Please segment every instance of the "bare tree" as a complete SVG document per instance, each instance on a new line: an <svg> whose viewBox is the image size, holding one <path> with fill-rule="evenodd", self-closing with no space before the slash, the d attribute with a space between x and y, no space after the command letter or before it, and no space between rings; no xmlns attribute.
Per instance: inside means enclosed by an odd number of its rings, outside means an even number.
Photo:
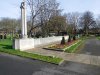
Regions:
<svg viewBox="0 0 100 75"><path fill-rule="evenodd" d="M80 16L81 14L77 12L75 12L71 13L65 14L68 25L67 27L67 31L69 34L73 34L76 30L77 32L79 28L79 24Z"/></svg>
<svg viewBox="0 0 100 75"><path fill-rule="evenodd" d="M14 35L17 29L20 29L20 24L19 20L7 18L3 18L2 20L1 18L0 25L1 29L5 30L4 31L3 35L4 34L6 33L7 34L11 34L12 37L14 37Z"/></svg>
<svg viewBox="0 0 100 75"><path fill-rule="evenodd" d="M28 4L30 6L31 14L32 19L31 17L32 21L31 19L32 22L32 25L30 30L30 34L33 28L34 30L34 25L37 25L37 21L39 25L43 25L48 23L47 22L50 18L52 16L57 15L60 10L58 10L58 8L59 4L55 1L57 0L27 0Z"/></svg>
<svg viewBox="0 0 100 75"><path fill-rule="evenodd" d="M86 36L87 34L88 36L89 28L92 24L93 27L94 20L93 13L90 12L90 11L86 11L88 12L85 12L81 18L81 24L83 25Z"/></svg>

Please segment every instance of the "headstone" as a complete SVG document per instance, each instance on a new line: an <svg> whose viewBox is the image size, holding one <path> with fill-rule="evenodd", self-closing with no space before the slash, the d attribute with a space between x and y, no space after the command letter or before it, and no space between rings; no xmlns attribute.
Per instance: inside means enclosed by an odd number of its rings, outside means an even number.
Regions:
<svg viewBox="0 0 100 75"><path fill-rule="evenodd" d="M3 39L2 35L0 35L0 39Z"/></svg>
<svg viewBox="0 0 100 75"><path fill-rule="evenodd" d="M6 34L4 35L4 39L7 39Z"/></svg>

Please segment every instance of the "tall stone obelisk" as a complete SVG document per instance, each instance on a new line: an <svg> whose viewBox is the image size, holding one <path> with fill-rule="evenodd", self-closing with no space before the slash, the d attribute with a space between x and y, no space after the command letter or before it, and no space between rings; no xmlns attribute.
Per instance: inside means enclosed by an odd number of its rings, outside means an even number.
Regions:
<svg viewBox="0 0 100 75"><path fill-rule="evenodd" d="M21 9L21 20L22 30L21 33L22 31L21 37L23 38L27 38L27 25L26 12L26 5L25 0L22 1L24 2L22 2L20 7Z"/></svg>

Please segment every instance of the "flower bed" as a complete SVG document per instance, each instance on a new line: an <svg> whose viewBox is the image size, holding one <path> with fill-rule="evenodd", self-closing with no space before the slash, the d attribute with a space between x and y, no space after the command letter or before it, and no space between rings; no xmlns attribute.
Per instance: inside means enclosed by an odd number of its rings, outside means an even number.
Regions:
<svg viewBox="0 0 100 75"><path fill-rule="evenodd" d="M61 44L57 44L51 45L43 49L52 50L59 51L63 51L72 45L80 41L78 40L73 41L75 40L70 41L72 42L66 42L66 44L62 45Z"/></svg>

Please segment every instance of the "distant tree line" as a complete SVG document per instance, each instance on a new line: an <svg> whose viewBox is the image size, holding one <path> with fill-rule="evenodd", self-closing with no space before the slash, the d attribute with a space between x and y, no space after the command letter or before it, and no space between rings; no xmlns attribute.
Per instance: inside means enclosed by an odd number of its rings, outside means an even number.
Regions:
<svg viewBox="0 0 100 75"><path fill-rule="evenodd" d="M99 33L100 31L100 15L98 18L94 18L94 16L92 12L88 11L87 11L83 13L74 12L72 13L62 13L62 9L59 8L59 4L60 5L56 0L27 0L28 8L29 10L30 8L30 17L27 22L28 28L28 36L31 37L40 37L40 36L42 37L51 36L51 34L56 35L60 35L61 32L66 33L69 35L73 35L74 37L74 35L79 34L88 35L89 33L93 34L92 33L96 34L94 33ZM15 35L15 33L17 34L21 34L21 21L22 20L18 19L2 18L0 21L0 32L6 34L4 33L8 34L11 34L11 36Z"/></svg>

